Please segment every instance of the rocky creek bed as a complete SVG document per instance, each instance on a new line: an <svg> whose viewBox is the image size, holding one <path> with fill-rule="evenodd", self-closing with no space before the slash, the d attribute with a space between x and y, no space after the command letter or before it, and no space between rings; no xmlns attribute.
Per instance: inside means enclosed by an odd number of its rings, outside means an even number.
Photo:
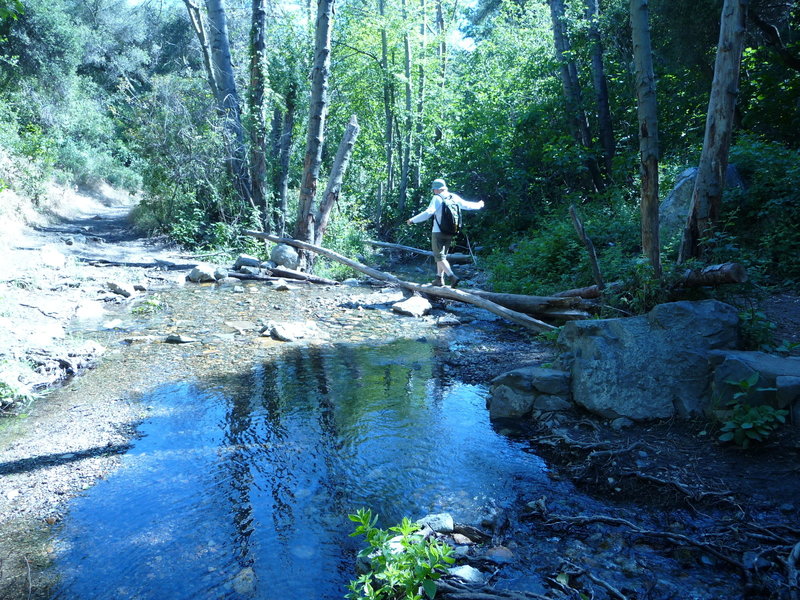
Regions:
<svg viewBox="0 0 800 600"><path fill-rule="evenodd" d="M97 206L73 219L17 238L4 249L3 290L4 360L35 367L24 375L43 396L7 412L0 426L0 598L49 598L51 586L52 535L73 498L113 471L149 412L139 400L160 381L228 375L254 359L281 354L288 344L259 334L264 320L311 320L332 341L376 344L389 338L452 337L441 361L454 376L467 383L485 384L504 371L552 360L552 349L529 334L477 311L450 303L438 305L432 317L417 319L399 316L387 308L400 291L381 288L292 284L281 290L258 283L225 287L181 285L185 272L169 267L191 259L136 238L125 228L124 207ZM547 459L552 479L568 480L599 503L590 508L569 498L538 496L519 506L503 506L470 527L481 529L483 550L465 550L466 560L486 575L482 582L470 584L454 577L442 590L452 598L794 598L798 595L797 564L800 547L800 468L797 429L786 429L765 447L744 451L718 444L713 424L676 420L616 429L608 422L576 412L546 415L527 423L495 423L496 428L529 444L530 452ZM538 578L519 581L515 589L495 589L493 573L513 571L522 563L535 564ZM139 284L144 290L131 299L109 290L109 282ZM435 317L454 313L462 324L452 328L437 327ZM479 330L478 343L466 343ZM89 376L74 376L92 366Z"/></svg>

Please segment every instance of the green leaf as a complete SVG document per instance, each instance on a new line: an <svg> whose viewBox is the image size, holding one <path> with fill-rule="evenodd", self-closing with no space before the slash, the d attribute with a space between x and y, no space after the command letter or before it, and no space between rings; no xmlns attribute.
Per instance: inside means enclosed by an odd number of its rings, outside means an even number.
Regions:
<svg viewBox="0 0 800 600"><path fill-rule="evenodd" d="M722 441L729 441L733 440L734 436L734 434L731 430L719 436L719 440Z"/></svg>
<svg viewBox="0 0 800 600"><path fill-rule="evenodd" d="M429 579L425 579L422 583L423 588L427 596L432 599L435 597L437 589L434 581Z"/></svg>

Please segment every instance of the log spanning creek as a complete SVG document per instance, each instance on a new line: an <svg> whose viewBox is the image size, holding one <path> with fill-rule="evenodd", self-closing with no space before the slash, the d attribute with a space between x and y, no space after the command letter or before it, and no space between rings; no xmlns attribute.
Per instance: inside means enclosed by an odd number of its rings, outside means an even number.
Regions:
<svg viewBox="0 0 800 600"><path fill-rule="evenodd" d="M413 320L389 310L399 293L362 288L298 286L279 292L259 284L227 289L196 285L157 294L156 301L123 307L99 320L84 322L78 335L99 339L109 350L101 365L58 393L126 395L148 410L117 470L73 500L55 528L52 597L60 600L253 598L266 600L343 598L349 581L356 578L356 557L364 539L351 537L354 526L347 515L365 507L380 515L381 528L434 513L450 513L456 522L484 529L504 551L479 563L492 589L547 594L563 557L585 564L586 556L608 581L644 577L647 570L656 569L659 592L646 597L727 598L731 581L702 572L687 572L680 562L644 546L630 555L601 531L594 546L553 533L543 533L517 518L527 504L542 498L574 512L607 513L611 508L555 478L522 432L490 423L486 403L493 362L510 348L526 358L537 345L516 328L479 309L455 307L462 326L438 328L434 317ZM264 320L289 321L308 318L318 323L319 335L291 343L258 335ZM169 335L183 343L161 343Z"/></svg>

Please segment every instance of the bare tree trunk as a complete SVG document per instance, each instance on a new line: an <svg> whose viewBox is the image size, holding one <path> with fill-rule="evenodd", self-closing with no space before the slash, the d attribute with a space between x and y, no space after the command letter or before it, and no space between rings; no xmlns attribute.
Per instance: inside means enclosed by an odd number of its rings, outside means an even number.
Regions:
<svg viewBox="0 0 800 600"><path fill-rule="evenodd" d="M404 214L405 208L410 168L413 122L411 68L411 48L409 36L407 30L404 37L405 111L405 130L402 139L401 168L401 178L398 196L398 214ZM407 0L402 0L402 11L404 22L407 18Z"/></svg>
<svg viewBox="0 0 800 600"><path fill-rule="evenodd" d="M386 161L386 186L384 190L384 197L390 196L394 186L393 174L394 170L394 113L393 104L392 81L389 72L388 47L388 38L385 26L381 30L381 65L383 80L384 125L384 138ZM379 15L385 18L385 0L378 0Z"/></svg>
<svg viewBox="0 0 800 600"><path fill-rule="evenodd" d="M443 12L442 0L436 0L436 17L437 33L440 39L437 51L439 61L440 79L440 89L443 99L446 88L447 45L446 42L445 31L444 10ZM443 129L440 123L437 122L435 132L435 141L438 142L443 138Z"/></svg>
<svg viewBox="0 0 800 600"><path fill-rule="evenodd" d="M276 219L276 230L285 235L288 212L288 191L290 158L293 141L294 117L295 117L297 88L296 84L291 83L286 98L286 108L283 118L279 147L279 155L276 183L276 188L278 192L278 209Z"/></svg>
<svg viewBox="0 0 800 600"><path fill-rule="evenodd" d="M237 192L242 200L248 202L253 209L257 210L252 198L245 133L242 123L240 103L235 81L231 57L224 0L206 0L209 24L211 58L214 77L218 87L218 105L224 117L224 133L228 156L226 162Z"/></svg>
<svg viewBox="0 0 800 600"><path fill-rule="evenodd" d="M260 210L260 219L263 230L271 232L272 217L267 198L266 186L267 168L266 156L267 144L266 94L268 87L268 69L265 34L266 20L266 0L252 0L252 21L250 47L250 72L249 105L252 122L250 133L250 167L253 201Z"/></svg>
<svg viewBox="0 0 800 600"><path fill-rule="evenodd" d="M318 0L316 27L314 60L311 77L312 81L306 150L303 179L301 185L298 212L298 219L295 231L295 238L309 243L315 239L315 227L313 209L322 158L325 125L328 109L328 82L330 71L331 37L334 9L334 0ZM300 266L308 265L308 254L301 249L300 254Z"/></svg>
<svg viewBox="0 0 800 600"><path fill-rule="evenodd" d="M322 246L323 238L328 225L331 210L338 198L349 162L360 128L355 115L353 115L347 126L333 163L327 186L316 215L316 225L314 245Z"/></svg>
<svg viewBox="0 0 800 600"><path fill-rule="evenodd" d="M738 82L746 28L747 0L725 0L722 11L719 41L709 102L703 148L692 197L691 208L684 233L679 255L679 262L700 255L701 240L719 218L722 196L724 188L736 101L738 96Z"/></svg>
<svg viewBox="0 0 800 600"><path fill-rule="evenodd" d="M643 251L647 255L656 277L661 278L658 202L658 155L659 151L655 83L652 61L647 0L630 0L630 10L638 103L639 138L640 146L641 201L641 226Z"/></svg>
<svg viewBox="0 0 800 600"><path fill-rule="evenodd" d="M604 166L607 178L612 176L612 160L615 153L615 144L611 114L609 104L609 96L603 60L603 51L600 33L598 25L599 11L599 0L586 0L586 17L589 24L589 37L591 45L591 57L593 82L595 91L598 114L599 134L604 156Z"/></svg>
<svg viewBox="0 0 800 600"><path fill-rule="evenodd" d="M423 143L424 125L423 121L425 92L425 73L424 60L427 44L426 0L420 0L421 17L420 32L420 57L418 69L418 92L416 122L416 155L414 169L414 187L419 190L422 184L421 179L422 175L423 155Z"/></svg>
<svg viewBox="0 0 800 600"><path fill-rule="evenodd" d="M566 107L567 119L576 142L589 153L593 145L587 118L582 105L582 95L577 73L577 68L574 62L570 57L572 53L564 24L565 13L564 0L549 0L554 38L556 57L559 63ZM592 156L588 156L585 162L595 189L600 191L604 186L596 161Z"/></svg>
<svg viewBox="0 0 800 600"><path fill-rule="evenodd" d="M218 97L218 86L214 76L211 59L211 51L209 46L208 39L201 11L196 3L192 0L184 0L193 28L198 38L200 44L203 57L203 61L210 90L216 100Z"/></svg>

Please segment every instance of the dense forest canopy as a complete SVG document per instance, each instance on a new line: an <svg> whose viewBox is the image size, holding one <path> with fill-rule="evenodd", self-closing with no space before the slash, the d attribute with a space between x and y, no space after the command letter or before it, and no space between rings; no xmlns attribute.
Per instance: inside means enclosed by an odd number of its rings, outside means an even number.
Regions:
<svg viewBox="0 0 800 600"><path fill-rule="evenodd" d="M349 119L355 115L361 128L324 243L348 255L363 251L362 240L373 237L425 247L426 231L405 227L405 219L427 203L430 180L441 176L466 199L485 199L487 210L469 217L468 236L483 252L498 291L549 291L591 283L591 273L566 211L570 203L578 206L597 248L606 279L645 278L639 227L639 130L630 1L625 0L481 0L468 6L455 0L338 0L331 8L330 54L317 196L321 194ZM136 218L142 227L169 235L189 247L257 248L238 232L251 227L291 235L298 215L298 200L307 163L307 131L316 116L310 101L319 18L317 4L259 0L0 0L0 186L34 198L44 195L46 180L89 186L104 181L142 194ZM789 1L749 1L730 156L747 185L726 191L723 213L705 242L707 261L739 260L758 281L797 284L800 218L800 7ZM682 170L699 164L723 7L723 0L652 0L648 7L657 110L660 193L662 200ZM666 265L674 262L678 239L661 239Z"/></svg>

